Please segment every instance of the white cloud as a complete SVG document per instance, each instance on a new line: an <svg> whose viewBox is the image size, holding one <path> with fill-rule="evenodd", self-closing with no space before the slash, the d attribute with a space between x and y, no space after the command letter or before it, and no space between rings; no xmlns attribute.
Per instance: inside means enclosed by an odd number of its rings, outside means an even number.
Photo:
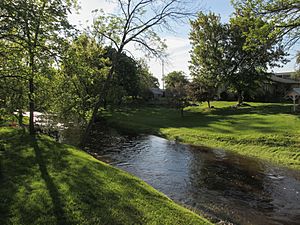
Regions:
<svg viewBox="0 0 300 225"><path fill-rule="evenodd" d="M188 76L189 72L188 67L188 62L190 57L189 54L190 46L188 38L176 37L171 36L163 37L166 41L167 47L168 45L167 51L168 57L165 63L164 69L164 73L166 74L173 71L184 71ZM158 78L162 86L162 63L159 59L151 58L153 59L148 59L148 62L150 69L154 76ZM126 48L136 59L139 58L145 58L145 54L143 52L136 50L133 44L129 44Z"/></svg>
<svg viewBox="0 0 300 225"><path fill-rule="evenodd" d="M183 71L188 75L189 73L188 66L190 46L188 38L177 37L173 37L169 36L170 37L165 37L168 48L167 51L168 57L167 62L165 65L165 74L166 74L173 71ZM162 67L161 63L156 60L151 60L149 64L150 66L151 71L161 82L162 76Z"/></svg>
<svg viewBox="0 0 300 225"><path fill-rule="evenodd" d="M73 11L68 17L70 22L75 25L80 26L86 27L86 26L91 24L93 20L93 16L92 11L96 9L103 9L105 13L113 13L116 9L117 5L111 1L103 0L83 0L79 2L80 8L78 13L77 13Z"/></svg>

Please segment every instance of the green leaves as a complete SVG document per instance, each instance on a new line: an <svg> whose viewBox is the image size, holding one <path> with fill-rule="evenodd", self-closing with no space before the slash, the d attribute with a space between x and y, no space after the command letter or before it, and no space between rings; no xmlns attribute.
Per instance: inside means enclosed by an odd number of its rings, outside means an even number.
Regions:
<svg viewBox="0 0 300 225"><path fill-rule="evenodd" d="M271 24L273 29L269 29L269 38L284 38L285 43L286 47L291 47L299 41L300 31L299 2L298 0L256 0L252 1L248 0L237 0L233 2L237 11L246 11L254 15L254 17L259 18ZM259 40L263 41L264 36L267 32L264 27L258 27L258 28L247 33L247 37L255 37Z"/></svg>
<svg viewBox="0 0 300 225"><path fill-rule="evenodd" d="M195 80L202 83L202 86L206 86L208 90L214 90L218 87L234 89L241 97L242 93L249 91L257 86L259 82L264 80L268 77L267 70L268 66L275 66L277 62L283 60L284 53L281 45L274 32L275 29L272 23L267 23L261 16L257 16L250 10L243 8L235 11L235 16L231 18L229 24L221 24L219 17L212 13L207 14L199 13L198 18L191 22L192 29L190 34L190 38L192 46L190 71Z"/></svg>

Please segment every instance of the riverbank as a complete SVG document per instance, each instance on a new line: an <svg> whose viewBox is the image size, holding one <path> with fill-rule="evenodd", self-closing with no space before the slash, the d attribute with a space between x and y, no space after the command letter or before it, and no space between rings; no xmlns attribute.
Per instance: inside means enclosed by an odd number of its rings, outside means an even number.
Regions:
<svg viewBox="0 0 300 225"><path fill-rule="evenodd" d="M103 112L104 117L110 125L131 132L153 134L174 140L189 144L219 148L232 151L242 155L264 159L280 165L295 169L300 169L300 115L291 114L291 104L269 103L250 103L250 107L233 108L234 102L215 102L211 104L216 108L210 109L206 109L206 104L196 107L189 107L185 109L184 117L181 118L179 111L173 109L157 107L151 107L129 108L117 110L113 112Z"/></svg>
<svg viewBox="0 0 300 225"><path fill-rule="evenodd" d="M209 222L192 212L176 204L144 182L129 174L97 160L86 153L71 146L60 144L45 136L39 136L35 139L18 129L1 127L0 132L1 157L0 216L0 224L130 224L210 224Z"/></svg>

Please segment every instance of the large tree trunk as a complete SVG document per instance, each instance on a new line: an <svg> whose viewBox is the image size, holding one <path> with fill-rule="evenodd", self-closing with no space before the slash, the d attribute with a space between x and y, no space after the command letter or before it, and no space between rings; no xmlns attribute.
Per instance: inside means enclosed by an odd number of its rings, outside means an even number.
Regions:
<svg viewBox="0 0 300 225"><path fill-rule="evenodd" d="M80 147L85 147L89 135L96 118L97 115L103 99L102 95L100 95L98 100L93 109L93 112L91 117L86 128L84 133L83 134L81 138L80 145Z"/></svg>
<svg viewBox="0 0 300 225"><path fill-rule="evenodd" d="M92 115L90 119L83 135L82 136L80 143L80 147L85 147L88 139L88 137L91 131L92 127L94 123L100 107L103 103L103 105L106 110L107 104L107 96L110 83L113 77L114 71L114 67L115 69L117 65L117 61L118 57L117 56L115 63L116 64L112 66L110 70L107 78L99 93L99 96L97 101L93 109L93 111Z"/></svg>
<svg viewBox="0 0 300 225"><path fill-rule="evenodd" d="M93 109L92 117L90 119L83 135L82 136L80 143L80 147L82 147L86 146L86 143L88 139L88 137L91 131L93 125L95 121L96 117L98 113L100 107L102 103L104 107L106 110L107 104L107 95L108 95L111 81L113 78L114 73L116 68L118 68L119 60L124 46L121 46L118 50L115 56L113 56L112 63L112 67L111 67L108 75L106 80L99 93L99 97Z"/></svg>

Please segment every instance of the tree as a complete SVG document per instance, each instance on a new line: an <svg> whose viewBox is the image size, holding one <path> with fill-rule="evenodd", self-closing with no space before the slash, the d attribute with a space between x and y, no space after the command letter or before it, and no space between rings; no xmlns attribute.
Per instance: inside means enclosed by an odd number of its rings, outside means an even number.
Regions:
<svg viewBox="0 0 300 225"><path fill-rule="evenodd" d="M157 78L153 76L154 75L150 72L149 67L146 62L146 61L142 59L138 61L137 62L137 74L139 78L139 94L143 99L147 100L150 98L151 94L150 88L159 88L159 82Z"/></svg>
<svg viewBox="0 0 300 225"><path fill-rule="evenodd" d="M215 87L213 86L209 86L206 84L200 81L201 80L194 79L190 84L188 90L188 95L191 100L195 101L199 101L201 102L206 101L208 105L208 108L211 108L211 106L210 102L214 100L215 100L217 91Z"/></svg>
<svg viewBox="0 0 300 225"><path fill-rule="evenodd" d="M188 79L186 77L185 73L182 71L174 71L169 73L164 77L164 81L166 85L166 90L170 90L178 85L178 84L185 85L188 83Z"/></svg>
<svg viewBox="0 0 300 225"><path fill-rule="evenodd" d="M26 93L26 89L27 89L25 76L26 72L26 66L22 60L24 56L23 51L16 51L15 48L18 47L14 44L4 40L0 40L0 94L1 108L5 109L6 113L12 115L17 109L18 113L18 117L19 125L22 126L23 124L23 110L25 109L25 105L28 100Z"/></svg>
<svg viewBox="0 0 300 225"><path fill-rule="evenodd" d="M119 62L121 55L129 44L135 44L136 48L143 50L157 57L161 57L166 47L163 41L156 33L156 29L171 29L170 22L174 23L182 20L193 14L191 11L192 1L172 0L165 0L161 1L153 0L140 0L136 1L128 0L116 0L120 13L117 15L103 15L103 11L94 21L93 28L93 32L102 42L111 44L117 51L112 63L111 69L105 83L99 89L98 101L94 108L91 118L86 128L85 133L82 138L81 145L84 146L93 124L101 104L103 104L108 95L112 80L117 68L119 67ZM193 10L195 7L193 3Z"/></svg>
<svg viewBox="0 0 300 225"><path fill-rule="evenodd" d="M272 24L275 28L270 35L286 38L286 45L289 47L293 45L299 41L300 37L300 15L299 17L300 9L299 0L253 0L234 0L233 3L237 11L251 11L255 16L259 17ZM255 37L255 39L259 38L259 33L265 28L261 26L261 29L251 30L247 33L249 44L254 44L250 42L252 38ZM261 36L260 39L264 39Z"/></svg>
<svg viewBox="0 0 300 225"><path fill-rule="evenodd" d="M255 15L251 12L246 10L239 10L230 21L229 28L229 44L227 47L230 58L226 64L230 69L226 76L226 80L231 88L237 92L238 98L238 105L243 104L243 96L245 91L250 91L259 87L262 82L268 78L269 74L267 71L269 67L273 67L278 66L278 62L284 62L285 53L280 39L275 35L270 35L274 29L273 25L265 21L260 17ZM259 38L252 37L252 43L256 43L255 47L249 45L247 33L252 30L260 30Z"/></svg>
<svg viewBox="0 0 300 225"><path fill-rule="evenodd" d="M238 11L233 18L231 18L229 24L222 25L219 18L212 14L207 15L199 14L197 20L192 22L192 31L190 37L193 46L192 53L191 69L194 76L201 76L203 81L207 80L209 84L217 83L227 86L235 91L238 96L238 105L243 104L243 93L257 87L263 80L267 79L268 75L267 70L268 66L277 66L276 62L283 60L284 53L280 42L275 42L275 37L269 35L273 29L272 25L268 24L259 17L255 17L255 15L248 11ZM258 45L255 48L247 46L247 38L246 33L250 30L260 29L264 26L264 31L260 34L263 39L256 40Z"/></svg>
<svg viewBox="0 0 300 225"><path fill-rule="evenodd" d="M113 90L110 90L109 99L104 100L112 103L116 102L119 106L123 97L128 96L135 98L139 95L139 81L140 77L138 75L138 65L135 59L129 56L124 52L122 52L119 57L118 67L115 69L113 78L111 79L112 84L110 85ZM108 58L112 61L116 58L117 51L110 47L106 49Z"/></svg>
<svg viewBox="0 0 300 225"><path fill-rule="evenodd" d="M189 82L185 75L183 71L173 71L166 75L164 79L166 83L166 89L167 97L168 95L174 107L179 109L181 113L181 117L183 117L184 108L188 106L189 105L188 90L188 86Z"/></svg>
<svg viewBox="0 0 300 225"><path fill-rule="evenodd" d="M189 37L192 45L190 66L189 67L193 81L190 86L190 96L197 101L207 101L209 109L210 107L210 101L214 99L217 94L217 89L220 85L223 79L222 75L225 61L221 60L225 58L226 43L228 35L225 25L221 24L221 18L213 13L206 15L200 12L196 20L190 22L192 28Z"/></svg>
<svg viewBox="0 0 300 225"><path fill-rule="evenodd" d="M25 54L23 60L27 66L26 73L27 71L26 78L28 82L28 93L30 116L30 120L29 128L30 134L34 134L34 120L35 98L35 80L37 76L43 74L45 67L49 67L53 65L54 61L57 57L56 53L60 49L59 45L62 38L63 33L62 31L71 28L67 20L67 14L70 9L75 3L69 0L17 0L13 1L6 0L2 0L0 11L0 40L4 40L16 45L16 51L21 51Z"/></svg>
<svg viewBox="0 0 300 225"><path fill-rule="evenodd" d="M72 117L75 115L80 121L87 122L97 100L98 94L98 87L102 85L109 71L111 64L109 59L106 54L107 50L93 38L84 33L73 39L62 56L62 60L60 69L57 73L53 82L56 82L56 94L52 102L54 103L52 107L55 111L59 113L64 117Z"/></svg>

